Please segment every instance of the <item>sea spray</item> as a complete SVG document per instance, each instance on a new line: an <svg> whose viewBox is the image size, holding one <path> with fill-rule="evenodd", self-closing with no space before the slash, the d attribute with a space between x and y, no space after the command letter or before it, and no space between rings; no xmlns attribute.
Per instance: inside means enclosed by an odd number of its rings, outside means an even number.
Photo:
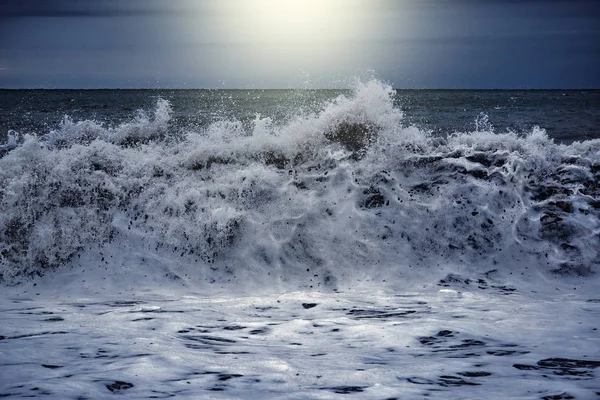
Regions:
<svg viewBox="0 0 600 400"><path fill-rule="evenodd" d="M164 265L168 279L180 279L197 285L220 284L333 288L364 282L444 281L453 276L483 276L515 282L542 279L560 280L594 275L599 263L600 139L567 145L555 144L540 127L524 133L495 133L489 123L479 123L476 129L440 137L403 123L403 113L394 105L394 90L377 80L358 85L354 92L323 103L316 111L290 115L282 120L257 115L251 123L225 118L205 126L173 127L170 102L159 98L152 116L140 112L130 121L111 128L91 120L74 121L66 117L57 130L41 135L24 135L19 144L13 135L0 154L0 271L2 282L11 283L55 269L100 267L118 276L125 262L119 255L127 254L127 267L141 269Z"/></svg>

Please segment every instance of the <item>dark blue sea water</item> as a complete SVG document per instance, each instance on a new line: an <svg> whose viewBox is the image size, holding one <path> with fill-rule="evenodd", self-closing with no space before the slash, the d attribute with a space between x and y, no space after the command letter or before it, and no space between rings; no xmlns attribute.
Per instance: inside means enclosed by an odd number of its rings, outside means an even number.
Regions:
<svg viewBox="0 0 600 400"><path fill-rule="evenodd" d="M131 119L138 110L151 110L157 98L168 100L173 108L172 125L190 128L199 128L220 119L237 119L247 122L253 120L257 113L281 122L303 112L320 110L326 100L331 100L342 94L349 95L350 90L0 90L0 139L4 139L9 130L25 133L44 134L57 128L64 117L69 116L74 120L93 120L110 125L122 123ZM497 132L526 132L537 126L544 128L550 137L562 142L600 138L600 90L397 90L393 97L394 105L404 112L403 125L412 125L441 134L474 130L484 114Z"/></svg>

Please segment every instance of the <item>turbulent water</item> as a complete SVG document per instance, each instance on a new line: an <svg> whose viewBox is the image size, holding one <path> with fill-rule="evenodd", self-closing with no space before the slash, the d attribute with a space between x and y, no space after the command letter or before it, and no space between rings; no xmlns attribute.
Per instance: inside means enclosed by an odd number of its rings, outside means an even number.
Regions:
<svg viewBox="0 0 600 400"><path fill-rule="evenodd" d="M77 121L65 116L60 125L42 135L10 133L0 160L0 198L3 212L0 218L0 277L8 283L66 265L93 248L129 243L140 253L176 259L187 267L171 272L174 279L183 273L208 282L259 282L266 285L286 282L303 287L323 285L335 288L338 282L395 280L423 276L435 277L461 272L473 274L516 275L523 280L562 276L592 276L599 266L600 139L562 145L554 142L540 126L524 132L496 132L486 116L479 116L474 130L450 133L444 136L404 123L402 110L395 106L395 91L375 80L329 100L301 99L311 107L294 109L291 102L285 118L276 119L258 114L250 121L223 117L202 126L174 124L170 102L159 97L151 114L139 111L132 120L111 126L90 120ZM102 265L109 256L100 251L94 259Z"/></svg>
<svg viewBox="0 0 600 400"><path fill-rule="evenodd" d="M0 395L5 397L100 398L120 392L136 398L337 398L349 395L358 398L595 398L600 392L594 371L600 364L597 273L600 266L600 143L597 118L598 92L398 92L377 81L368 81L349 91L248 91L120 92L2 92L2 118L8 134L0 150L0 272L3 325L0 329ZM568 101L568 108L555 108L558 101Z"/></svg>

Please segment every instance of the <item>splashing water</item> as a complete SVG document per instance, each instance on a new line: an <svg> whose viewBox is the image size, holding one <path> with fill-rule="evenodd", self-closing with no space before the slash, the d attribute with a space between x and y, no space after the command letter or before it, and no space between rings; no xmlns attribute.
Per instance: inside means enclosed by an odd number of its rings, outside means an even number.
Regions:
<svg viewBox="0 0 600 400"><path fill-rule="evenodd" d="M59 129L43 136L13 134L0 150L0 279L7 284L62 268L103 267L118 276L127 268L143 276L144 270L160 266L168 277L200 285L211 283L272 287L336 287L370 281L397 284L404 281L440 279L463 274L517 281L585 279L597 272L599 263L600 139L564 145L555 144L540 127L525 133L495 133L487 117L479 116L474 132L456 132L443 139L403 123L403 113L393 105L394 89L375 80L358 85L351 96L342 95L321 105L319 111L292 115L281 121L258 115L249 126L235 119L221 119L202 128L173 129L172 110L168 101L159 99L152 116L141 112L131 121L111 128L92 121L64 119Z"/></svg>

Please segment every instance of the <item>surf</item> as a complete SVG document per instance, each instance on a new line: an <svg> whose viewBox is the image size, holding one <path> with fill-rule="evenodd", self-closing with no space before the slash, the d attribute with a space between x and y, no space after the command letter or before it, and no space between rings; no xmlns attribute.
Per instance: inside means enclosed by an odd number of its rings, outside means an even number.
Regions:
<svg viewBox="0 0 600 400"><path fill-rule="evenodd" d="M0 281L9 285L58 271L89 271L126 277L131 283L161 279L202 287L211 285L332 290L365 283L397 285L413 282L475 281L512 283L539 282L583 284L596 274L599 262L600 139L557 145L539 126L525 132L495 132L489 121L481 120L474 129L439 136L405 122L403 113L394 101L395 91L387 84L374 80L358 84L352 92L321 103L315 110L292 113L280 119L258 114L250 123L226 117L203 126L174 124L171 103L158 98L153 111L139 111L131 120L112 127L92 120L75 121L66 116L57 129L32 135L13 132L0 151Z"/></svg>

